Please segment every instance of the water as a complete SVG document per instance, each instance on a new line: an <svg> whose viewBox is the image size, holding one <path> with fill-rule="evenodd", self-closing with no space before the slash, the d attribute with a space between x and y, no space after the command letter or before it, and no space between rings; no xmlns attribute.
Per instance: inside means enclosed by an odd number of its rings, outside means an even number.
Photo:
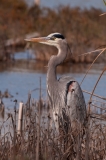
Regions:
<svg viewBox="0 0 106 160"><path fill-rule="evenodd" d="M42 0L40 1L41 7L46 7L55 8L60 5L68 5L72 7L79 7L83 9L86 8L91 8L91 7L103 9L105 12L106 8L103 1L101 0L91 0L87 1L83 0L64 0L66 1L62 0L48 0L50 1L46 0ZM34 0L25 0L29 5L33 5L34 4Z"/></svg>
<svg viewBox="0 0 106 160"><path fill-rule="evenodd" d="M26 60L29 59L27 60L31 59L29 60L33 59L33 61L36 57L33 53L33 52L30 48L27 52L27 50L24 52L18 52L14 54L14 59L17 60Z"/></svg>
<svg viewBox="0 0 106 160"><path fill-rule="evenodd" d="M0 65L0 89L3 93L7 88L9 92L13 97L8 99L4 98L3 100L5 104L5 106L9 108L14 107L14 102L13 102L16 98L18 101L18 102L22 101L25 103L26 103L29 91L31 91L35 89L37 89L37 90L32 92L32 98L36 99L36 101L39 97L39 93L40 79L41 76L42 86L42 97L45 98L47 97L46 90L46 81L47 63L37 62L35 61L35 57L29 60L27 58L29 57L24 55L27 53L23 53L24 54L22 58L22 59L18 57L23 54L21 53L15 55L16 59L15 62L11 62L3 64ZM83 78L88 67L88 65L80 64L73 65L69 64L67 67L66 65L58 67L58 77L62 76L63 75L69 75L73 77L80 83ZM101 72L104 67L103 63L102 65L94 65L94 66L85 79L82 85L81 84L82 89L92 92L94 86ZM101 96L106 97L106 73L104 73L95 91L95 94L97 94ZM85 98L86 100L86 104L88 101L90 96L89 95L84 93Z"/></svg>

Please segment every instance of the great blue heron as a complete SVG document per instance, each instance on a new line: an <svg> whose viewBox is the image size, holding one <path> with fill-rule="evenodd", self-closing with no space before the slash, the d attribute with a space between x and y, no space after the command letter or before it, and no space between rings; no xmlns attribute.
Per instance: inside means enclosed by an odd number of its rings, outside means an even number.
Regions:
<svg viewBox="0 0 106 160"><path fill-rule="evenodd" d="M83 124L85 120L86 116L86 106L83 94L78 82L69 76L65 76L61 78L57 79L56 70L57 66L62 63L65 59L67 55L68 51L68 45L66 40L62 34L58 33L52 33L46 37L34 38L26 39L26 41L37 42L49 45L54 46L58 49L58 54L56 55L51 56L51 57L48 64L47 79L47 88L49 99L52 109L53 117L57 131L58 129L58 123L59 117L62 117L62 111L64 111L68 106L71 122L72 129L74 126L76 121L77 123Z"/></svg>

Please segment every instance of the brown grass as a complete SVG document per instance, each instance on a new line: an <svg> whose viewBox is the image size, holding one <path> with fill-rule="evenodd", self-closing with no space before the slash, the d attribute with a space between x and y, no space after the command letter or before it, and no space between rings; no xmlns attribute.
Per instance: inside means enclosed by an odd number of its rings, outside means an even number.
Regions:
<svg viewBox="0 0 106 160"><path fill-rule="evenodd" d="M105 31L106 22L105 21L105 16L99 16L102 12L102 10L98 9L92 8L89 10L86 9L82 10L79 8L72 8L68 6L58 6L58 7L54 9L46 8L41 8L35 5L31 7L28 7L25 3L25 2L21 0L16 0L14 3L14 0L9 0L5 1L1 0L0 7L0 60L7 60L11 57L8 55L14 52L15 52L16 48L19 48L19 43L16 47L15 45L9 48L9 49L5 47L6 40L11 38L15 40L18 38L25 39L25 35L28 33L36 32L40 33L41 36L46 36L51 33L55 32L59 32L63 34L67 39L68 43L71 47L72 53L75 55L71 61L75 63L81 62L82 63L90 63L92 60L96 55L97 54L93 54L86 57L83 56L79 57L78 55L82 53L90 51L104 44L106 40ZM47 48L47 46L42 47L42 48L36 45L35 49L37 54L37 59L42 60L47 60L49 59L51 55L55 53L55 49ZM101 56L98 61L106 61L106 56ZM22 42L21 43L22 47L24 47L26 43ZM43 54L39 54L39 52L41 53Z"/></svg>
<svg viewBox="0 0 106 160"><path fill-rule="evenodd" d="M60 128L59 135L57 135L54 126L52 129L50 126L50 120L49 114L50 110L47 102L41 99L41 88L40 91L40 97L39 101L35 101L31 99L31 93L29 94L27 103L24 106L24 114L22 124L22 133L18 134L17 128L18 116L18 110L16 107L17 102L15 102L14 112L13 114L9 113L6 121L2 124L0 128L1 132L0 139L0 160L20 160L18 159L27 160L82 160L105 160L106 156L106 113L105 115L106 104L104 103L97 103L92 100L88 105L89 110L87 116L87 121L85 127L78 126L77 132L71 131L71 124L70 120L68 121L69 125L68 133L66 133L62 127ZM98 100L100 102L100 96Z"/></svg>

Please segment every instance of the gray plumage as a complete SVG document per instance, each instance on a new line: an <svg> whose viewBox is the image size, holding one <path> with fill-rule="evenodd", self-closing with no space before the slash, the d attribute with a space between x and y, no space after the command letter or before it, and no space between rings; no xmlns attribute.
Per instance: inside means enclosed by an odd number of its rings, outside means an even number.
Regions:
<svg viewBox="0 0 106 160"><path fill-rule="evenodd" d="M65 76L59 79L57 79L56 73L56 69L58 65L62 63L65 59L67 55L68 51L68 45L66 40L63 35L62 35L59 33L54 33L47 36L48 37L36 38L28 39L27 41L39 42L42 43L55 46L58 50L58 54L56 55L51 56L51 57L48 64L47 79L47 89L49 98L49 102L52 109L53 118L55 123L56 128L58 131L59 126L58 124L59 118L63 120L64 120L64 113L69 114L71 121L71 126L74 127L76 121L82 125L84 123L86 116L86 106L83 94L78 82L69 76Z"/></svg>

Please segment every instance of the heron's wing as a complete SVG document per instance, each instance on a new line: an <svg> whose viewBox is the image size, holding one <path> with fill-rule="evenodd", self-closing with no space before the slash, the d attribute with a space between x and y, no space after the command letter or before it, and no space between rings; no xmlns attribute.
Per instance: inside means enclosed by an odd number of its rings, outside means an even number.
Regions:
<svg viewBox="0 0 106 160"><path fill-rule="evenodd" d="M71 125L72 129L76 130L74 129L81 125L85 124L86 116L86 106L83 94L81 89L80 86L76 80L69 76L65 76L61 78L57 81L59 82L58 85L59 93L61 101L60 100L62 111L63 111L64 108L64 112L62 112L62 115L64 121L62 121L66 124L66 128L67 128L69 123L69 118L71 121Z"/></svg>
<svg viewBox="0 0 106 160"><path fill-rule="evenodd" d="M83 123L86 117L86 106L84 97L81 89L79 84L77 83L79 82L74 81L70 81L67 85L67 89L66 96L67 102L66 102L68 107L69 107L70 114L71 118L71 121L74 121L75 119L82 123Z"/></svg>

